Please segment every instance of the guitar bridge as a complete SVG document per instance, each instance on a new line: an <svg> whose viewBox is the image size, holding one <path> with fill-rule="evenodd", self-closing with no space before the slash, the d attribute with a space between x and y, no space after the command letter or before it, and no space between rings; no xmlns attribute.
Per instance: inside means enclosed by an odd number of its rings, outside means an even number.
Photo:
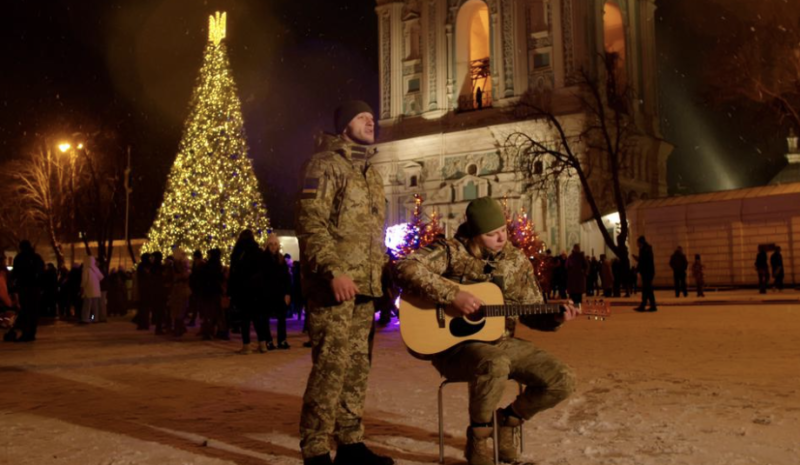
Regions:
<svg viewBox="0 0 800 465"><path fill-rule="evenodd" d="M446 325L444 306L442 305L437 305L436 308L436 316L439 327L441 329L445 328L445 323Z"/></svg>

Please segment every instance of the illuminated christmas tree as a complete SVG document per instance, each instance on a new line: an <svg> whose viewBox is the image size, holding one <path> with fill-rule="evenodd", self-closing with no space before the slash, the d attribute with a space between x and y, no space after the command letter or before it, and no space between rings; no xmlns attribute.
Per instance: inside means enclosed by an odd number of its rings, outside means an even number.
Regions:
<svg viewBox="0 0 800 465"><path fill-rule="evenodd" d="M167 257L177 246L187 251L220 248L227 259L240 232L250 228L260 243L264 243L270 228L266 208L249 158L240 103L230 66L224 39L226 34L226 14L217 12L209 21L209 37L199 78L191 100L189 113L177 157L168 177L164 199L148 234L143 252L161 251Z"/></svg>

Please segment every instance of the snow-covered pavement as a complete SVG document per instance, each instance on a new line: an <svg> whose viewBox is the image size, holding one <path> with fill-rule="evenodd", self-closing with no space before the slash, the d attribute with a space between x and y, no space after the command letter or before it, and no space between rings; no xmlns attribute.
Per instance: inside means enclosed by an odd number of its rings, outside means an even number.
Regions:
<svg viewBox="0 0 800 465"><path fill-rule="evenodd" d="M665 306L657 313L638 314L625 307L613 307L614 315L606 322L575 320L554 334L522 329L517 336L534 341L573 366L579 377L578 393L564 403L525 424L525 458L539 465L613 464L618 465L696 464L701 465L800 464L800 304L776 302L770 304L681 306ZM310 350L303 348L298 322L290 322L290 350L243 356L234 354L240 340L203 342L189 333L179 340L139 332L126 320L118 319L106 324L83 326L61 323L40 327L39 340L32 344L0 344L0 463L17 465L64 464L107 465L140 464L299 464L298 425L301 399L310 365ZM437 462L438 454L436 391L441 380L431 365L407 355L396 325L378 332L366 414L368 441L375 449L395 457L401 465ZM445 390L446 463L465 463L461 456L467 419L465 385L453 385ZM506 395L510 401L516 387L509 382Z"/></svg>

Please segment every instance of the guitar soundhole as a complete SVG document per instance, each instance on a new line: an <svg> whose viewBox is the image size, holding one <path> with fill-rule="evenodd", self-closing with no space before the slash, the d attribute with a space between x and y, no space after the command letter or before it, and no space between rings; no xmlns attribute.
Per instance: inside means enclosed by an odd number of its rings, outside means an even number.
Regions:
<svg viewBox="0 0 800 465"><path fill-rule="evenodd" d="M467 319L472 322L476 322L480 321L486 317L485 312L481 310L478 311L465 317Z"/></svg>
<svg viewBox="0 0 800 465"><path fill-rule="evenodd" d="M475 334L481 331L484 327L486 322L484 321L477 324L469 323L463 318L455 318L450 321L449 329L452 336L457 337L467 337Z"/></svg>

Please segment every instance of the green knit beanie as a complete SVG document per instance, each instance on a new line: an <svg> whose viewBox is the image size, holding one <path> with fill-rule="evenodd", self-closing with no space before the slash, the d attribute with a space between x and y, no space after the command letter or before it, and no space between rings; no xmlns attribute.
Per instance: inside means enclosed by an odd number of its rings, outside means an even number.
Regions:
<svg viewBox="0 0 800 465"><path fill-rule="evenodd" d="M471 201L466 210L467 223L470 235L473 237L490 232L499 228L506 224L506 219L501 205L494 199L490 197L484 197Z"/></svg>

